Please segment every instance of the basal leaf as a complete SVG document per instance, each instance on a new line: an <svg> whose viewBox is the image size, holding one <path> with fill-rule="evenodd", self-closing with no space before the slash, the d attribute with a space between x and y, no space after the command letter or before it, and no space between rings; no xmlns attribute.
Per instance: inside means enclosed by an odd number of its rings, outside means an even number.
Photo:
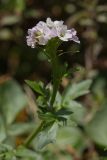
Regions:
<svg viewBox="0 0 107 160"><path fill-rule="evenodd" d="M14 124L13 124L9 127L8 132L9 135L12 136L16 136L28 133L35 127L35 124L33 123L16 123Z"/></svg>
<svg viewBox="0 0 107 160"><path fill-rule="evenodd" d="M80 145L82 149L83 141L83 137L81 132L77 127L69 126L64 126L62 127L58 130L57 140L56 143L57 147L62 148L60 149L65 149L67 145L72 145L74 147L80 147Z"/></svg>
<svg viewBox="0 0 107 160"><path fill-rule="evenodd" d="M15 155L21 158L29 158L30 159L31 157L31 160L42 160L41 156L37 153L33 151L22 146L21 146L17 148Z"/></svg>
<svg viewBox="0 0 107 160"><path fill-rule="evenodd" d="M22 89L18 83L16 81L12 80L9 80L7 81L2 84L0 84L0 112L4 118L6 124L11 124L15 119L17 115L27 104L27 99Z"/></svg>
<svg viewBox="0 0 107 160"><path fill-rule="evenodd" d="M93 119L87 124L86 129L87 133L92 139L94 141L98 144L102 146L107 147L107 103L105 103L101 110L98 111L95 115Z"/></svg>
<svg viewBox="0 0 107 160"><path fill-rule="evenodd" d="M89 88L92 82L91 80L85 80L85 81L77 83L78 84L71 84L66 88L68 89L65 89L63 96L63 100L61 101L66 102L71 99L72 100L77 98L88 93L89 93Z"/></svg>

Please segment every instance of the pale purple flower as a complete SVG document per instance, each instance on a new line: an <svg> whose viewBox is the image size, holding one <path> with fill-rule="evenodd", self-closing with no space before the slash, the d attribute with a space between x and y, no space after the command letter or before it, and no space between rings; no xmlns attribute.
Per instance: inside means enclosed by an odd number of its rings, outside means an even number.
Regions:
<svg viewBox="0 0 107 160"><path fill-rule="evenodd" d="M70 30L67 30L67 26L63 24L65 22L61 21L52 21L51 18L47 18L46 22L48 27L51 28L52 32L52 34L56 36L57 37L58 35L59 39L61 39L63 41L70 41L70 40L74 41L78 43L80 43L80 42L77 36L76 35L77 32L76 31L74 28Z"/></svg>
<svg viewBox="0 0 107 160"><path fill-rule="evenodd" d="M33 47L31 48L35 48L36 44L42 45L46 45L49 40L55 37L58 37L60 40L65 41L71 41L71 40L76 42L79 43L80 43L80 42L77 36L76 35L76 30L74 29L68 30L66 25L62 24L65 22L61 21L52 21L51 18L47 18L46 23L42 21L39 22L36 26L31 29L28 30L28 36L26 37L27 39L27 45Z"/></svg>
<svg viewBox="0 0 107 160"><path fill-rule="evenodd" d="M67 30L64 36L60 37L61 40L66 41L70 41L71 40L75 42L80 43L80 42L77 36L76 37L76 33L77 33L75 29L74 28L70 30Z"/></svg>
<svg viewBox="0 0 107 160"><path fill-rule="evenodd" d="M33 47L31 48L35 48L36 44L42 45L46 45L48 41L53 37L49 36L51 35L51 30L47 26L45 22L40 21L36 26L31 29L28 30L28 36L26 37L27 39L27 45Z"/></svg>

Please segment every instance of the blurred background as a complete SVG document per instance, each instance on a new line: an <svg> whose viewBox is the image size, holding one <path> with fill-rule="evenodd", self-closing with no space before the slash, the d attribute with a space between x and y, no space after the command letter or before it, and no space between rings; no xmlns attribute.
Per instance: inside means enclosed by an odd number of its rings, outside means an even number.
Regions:
<svg viewBox="0 0 107 160"><path fill-rule="evenodd" d="M0 133L0 142L4 141L5 138L10 137L13 144L14 144L14 140L16 145L20 144L24 139L25 133L29 132L29 127L34 128L34 113L36 109L34 94L25 84L24 79L41 80L48 84L51 78L51 67L48 63L45 56L41 54L40 50L38 48L32 49L26 45L26 40L27 30L35 25L41 20L45 21L47 17L51 17L54 20L63 20L68 27L76 29L80 40L80 45L70 42L63 44L60 51L66 52L61 57L62 63L66 61L70 69L75 69L76 66L80 69L68 78L64 78L61 85L62 89L66 87L69 81L77 82L90 77L93 81L91 88L91 93L78 99L84 106L82 111L82 115L76 115L74 119L73 127L64 128L58 136L58 140L54 147L50 145L48 149L43 152L44 159L49 160L53 158L57 160L107 160L107 52L107 0L1 0L0 3ZM5 116L8 128L10 128L8 136L5 133L4 124L2 121ZM19 127L12 122L22 123L25 128L21 130L21 129L15 132L15 128ZM29 98L26 101L26 94ZM18 108L16 112L14 106ZM10 115L14 114L13 119ZM28 106L26 110L24 106ZM16 136L13 139L12 135ZM76 121L76 127L74 126Z"/></svg>

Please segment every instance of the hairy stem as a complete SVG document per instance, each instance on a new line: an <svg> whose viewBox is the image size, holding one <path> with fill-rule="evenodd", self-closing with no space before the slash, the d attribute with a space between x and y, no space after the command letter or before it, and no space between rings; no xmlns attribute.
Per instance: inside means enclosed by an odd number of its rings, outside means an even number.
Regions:
<svg viewBox="0 0 107 160"><path fill-rule="evenodd" d="M53 106L56 96L58 90L61 77L60 70L60 65L57 53L57 50L61 43L61 41L57 38L53 38L53 39L49 41L46 47L45 52L45 53L51 64L52 68L52 78L53 86L53 90L50 102L50 106L52 110Z"/></svg>
<svg viewBox="0 0 107 160"><path fill-rule="evenodd" d="M50 106L53 106L56 96L59 86L59 83L53 83L53 91L50 104L52 105Z"/></svg>
<svg viewBox="0 0 107 160"><path fill-rule="evenodd" d="M28 147L33 140L35 138L42 128L44 123L44 121L42 121L38 128L37 128L29 135L24 143L24 146L27 147Z"/></svg>
<svg viewBox="0 0 107 160"><path fill-rule="evenodd" d="M53 58L51 63L52 63L53 76L52 74L53 78L53 91L50 103L52 107L53 107L53 106L56 96L59 86L59 80L60 82L59 77L60 79L59 74L59 63L58 58L55 52L54 54L54 58Z"/></svg>

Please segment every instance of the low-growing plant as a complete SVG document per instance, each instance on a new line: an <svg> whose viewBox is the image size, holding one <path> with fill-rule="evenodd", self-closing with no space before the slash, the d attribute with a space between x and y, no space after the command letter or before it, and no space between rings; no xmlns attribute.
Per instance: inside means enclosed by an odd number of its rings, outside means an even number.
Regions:
<svg viewBox="0 0 107 160"><path fill-rule="evenodd" d="M33 130L29 135L23 144L20 145L14 149L14 146L10 145L6 141L7 135L12 135L10 134L14 132L8 131L9 134L3 135L1 139L2 144L0 146L0 158L6 160L14 160L18 159L29 160L42 159L38 152L42 150L47 144L55 142L58 130L65 125L67 126L70 121L74 120L77 122L81 121L81 117L84 111L79 110L76 108L81 108L81 104L76 101L78 97L86 94L89 92L89 88L91 84L91 80L85 80L76 84L77 83L71 83L65 88L63 92L60 92L59 88L63 77L67 77L70 73L68 69L67 64L61 64L60 57L58 53L58 48L63 42L72 41L77 43L81 43L80 42L76 34L78 34L74 28L70 29L67 29L67 26L63 24L63 21L53 21L48 17L45 23L41 21L33 28L28 30L27 45L33 48L37 47L41 47L41 52L46 56L48 61L51 65L52 71L52 81L47 85L40 81L39 82L28 80L24 81L37 93L37 98L36 102L38 109L37 113L41 123L35 125L34 122L31 126L30 124L22 125L23 124L14 125L13 128L16 128L15 136L23 133L23 127L25 127L26 133L29 129ZM14 121L11 116L7 116L12 113L6 114L2 116L7 117L5 124L10 127ZM20 107L19 110L13 113L14 117L20 111ZM4 88L0 88L0 91L3 91ZM0 123L2 123L2 119L0 119ZM17 127L20 128L17 132ZM23 100L26 97L22 97ZM35 151L33 149L34 147Z"/></svg>

